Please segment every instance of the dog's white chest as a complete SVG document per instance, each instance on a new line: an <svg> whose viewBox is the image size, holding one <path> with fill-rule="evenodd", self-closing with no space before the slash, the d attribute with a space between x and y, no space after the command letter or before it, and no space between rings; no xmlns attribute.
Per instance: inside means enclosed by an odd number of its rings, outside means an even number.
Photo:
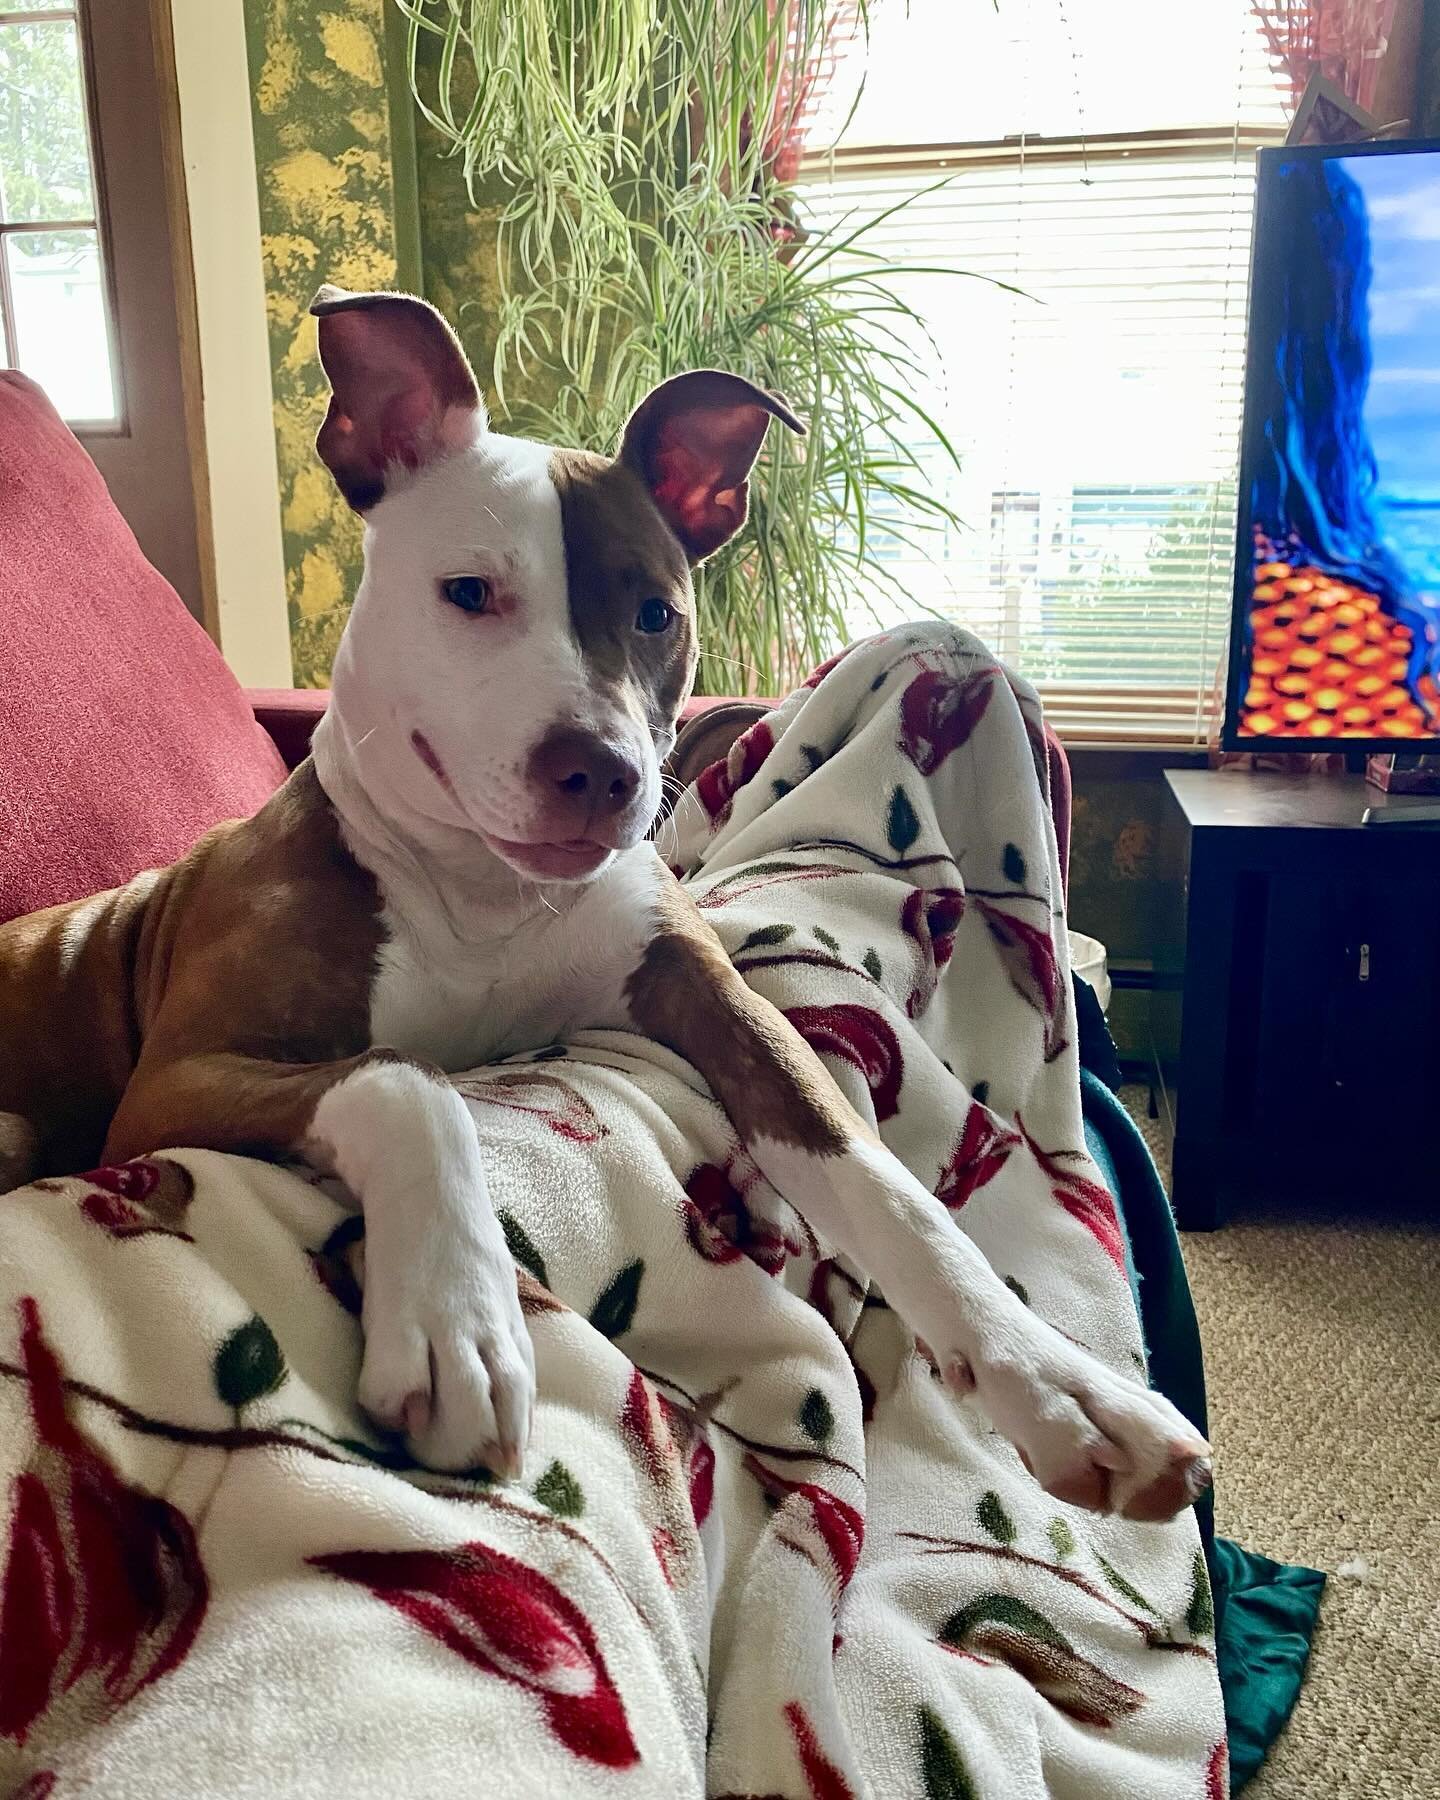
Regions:
<svg viewBox="0 0 1440 1800"><path fill-rule="evenodd" d="M384 916L389 938L380 953L371 996L370 1042L430 1061L450 1073L565 1038L571 1031L627 1024L623 991L653 928L653 900L660 881L666 879L649 844L623 856L562 914L541 913L510 935L478 945L467 943L427 909L388 904Z"/></svg>
<svg viewBox="0 0 1440 1800"><path fill-rule="evenodd" d="M371 1041L435 1063L448 1072L457 1072L500 1055L550 1042L565 1025L560 996L542 961L529 946L517 946L513 962L503 968L492 958L455 951L441 956L409 930L392 921L392 936L380 955L371 1001ZM534 978L526 980L522 971L528 967Z"/></svg>

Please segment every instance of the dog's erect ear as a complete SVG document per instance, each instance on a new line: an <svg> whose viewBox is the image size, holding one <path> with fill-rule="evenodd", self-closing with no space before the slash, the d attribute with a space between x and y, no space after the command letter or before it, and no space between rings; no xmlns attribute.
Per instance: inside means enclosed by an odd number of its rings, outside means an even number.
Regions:
<svg viewBox="0 0 1440 1800"><path fill-rule="evenodd" d="M659 509L693 562L711 554L738 530L746 516L749 475L772 416L802 435L805 428L784 402L745 379L717 371L698 371L675 376L653 389L634 412L624 430L619 459L643 478Z"/></svg>
<svg viewBox="0 0 1440 1800"><path fill-rule="evenodd" d="M383 497L386 467L397 464L412 469L470 442L486 422L477 383L454 332L435 309L419 298L395 293L352 293L326 283L317 293L309 311L319 319L319 354L333 393L317 439L317 449L348 503L362 513Z"/></svg>

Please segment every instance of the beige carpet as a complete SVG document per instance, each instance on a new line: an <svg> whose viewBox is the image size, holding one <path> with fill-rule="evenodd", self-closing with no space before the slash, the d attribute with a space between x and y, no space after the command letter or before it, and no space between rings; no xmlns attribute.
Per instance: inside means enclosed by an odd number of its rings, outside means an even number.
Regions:
<svg viewBox="0 0 1440 1800"><path fill-rule="evenodd" d="M1440 1235L1440 1184L1429 1224L1354 1213L1327 1216L1301 1206L1246 1211L1214 1234L1185 1234L1182 1239L1205 1344L1212 1434L1217 1454L1217 1519L1221 1533L1284 1561L1308 1563L1329 1576L1306 1686L1287 1730L1245 1796L1260 1800L1440 1800ZM1166 1167L1164 1133L1143 1116L1144 1089L1126 1089L1124 1097Z"/></svg>

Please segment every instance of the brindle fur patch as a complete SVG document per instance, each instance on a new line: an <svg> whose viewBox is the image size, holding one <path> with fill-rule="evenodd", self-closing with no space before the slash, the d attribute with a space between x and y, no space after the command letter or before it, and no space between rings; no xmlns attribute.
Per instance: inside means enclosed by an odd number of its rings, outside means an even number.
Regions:
<svg viewBox="0 0 1440 1800"><path fill-rule="evenodd" d="M763 1137L825 1157L842 1155L858 1139L874 1139L812 1050L772 1004L754 992L735 971L719 942L678 885L670 878L657 896L656 932L624 990L633 1021L644 1033L678 1052L703 1075L744 1140Z"/></svg>
<svg viewBox="0 0 1440 1800"><path fill-rule="evenodd" d="M28 1181L38 1164L38 1137L29 1121L13 1113L0 1114L0 1193L6 1192Z"/></svg>
<svg viewBox="0 0 1440 1800"><path fill-rule="evenodd" d="M550 456L550 474L559 495L572 627L597 688L615 690L629 678L640 691L650 729L669 731L690 688L696 661L692 591L687 556L660 514L641 478L625 465L594 454L555 449ZM678 615L667 632L638 633L634 621L643 602L652 597L666 600Z"/></svg>
<svg viewBox="0 0 1440 1800"><path fill-rule="evenodd" d="M251 820L218 826L171 869L93 901L59 907L0 926L0 1112L30 1122L39 1144L29 1173L66 1174L174 1144L277 1150L297 1145L323 1092L368 1048L370 986L383 933L377 885L345 850L334 814L311 765L306 762Z"/></svg>

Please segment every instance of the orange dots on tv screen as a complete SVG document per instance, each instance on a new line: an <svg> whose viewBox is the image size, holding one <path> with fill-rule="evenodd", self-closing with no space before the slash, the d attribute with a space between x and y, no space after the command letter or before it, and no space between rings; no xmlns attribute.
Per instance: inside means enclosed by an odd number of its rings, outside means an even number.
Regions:
<svg viewBox="0 0 1440 1800"><path fill-rule="evenodd" d="M1256 571L1250 618L1254 653L1239 715L1239 734L1260 737L1420 739L1433 730L1404 683L1412 647L1411 631L1384 613L1378 596L1309 566L1296 566L1277 559L1261 564Z"/></svg>

